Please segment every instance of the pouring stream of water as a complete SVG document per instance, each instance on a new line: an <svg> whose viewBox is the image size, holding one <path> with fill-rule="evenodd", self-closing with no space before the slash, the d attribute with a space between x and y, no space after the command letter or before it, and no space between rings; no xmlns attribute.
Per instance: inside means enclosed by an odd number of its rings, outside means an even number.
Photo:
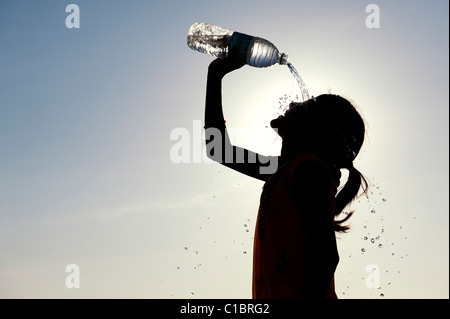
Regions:
<svg viewBox="0 0 450 319"><path fill-rule="evenodd" d="M298 83L302 94L303 100L304 101L305 101L310 99L308 91L305 84L297 71L292 64L288 62L287 65L290 71L295 78Z"/></svg>

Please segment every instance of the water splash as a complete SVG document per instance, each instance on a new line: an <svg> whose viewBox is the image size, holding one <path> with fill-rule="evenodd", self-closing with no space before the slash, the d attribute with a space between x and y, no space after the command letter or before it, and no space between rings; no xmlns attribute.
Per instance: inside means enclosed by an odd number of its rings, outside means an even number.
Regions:
<svg viewBox="0 0 450 319"><path fill-rule="evenodd" d="M295 78L298 83L302 94L303 100L304 101L305 101L310 99L308 90L307 89L305 84L300 76L298 72L291 63L288 62L287 65L290 71Z"/></svg>

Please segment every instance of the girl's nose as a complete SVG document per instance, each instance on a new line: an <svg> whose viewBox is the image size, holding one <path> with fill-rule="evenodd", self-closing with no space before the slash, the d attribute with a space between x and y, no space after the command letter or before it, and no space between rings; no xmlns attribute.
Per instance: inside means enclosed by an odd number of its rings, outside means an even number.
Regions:
<svg viewBox="0 0 450 319"><path fill-rule="evenodd" d="M284 119L284 116L280 115L278 118L274 119L270 122L271 127L274 128L280 128L280 125L281 127Z"/></svg>

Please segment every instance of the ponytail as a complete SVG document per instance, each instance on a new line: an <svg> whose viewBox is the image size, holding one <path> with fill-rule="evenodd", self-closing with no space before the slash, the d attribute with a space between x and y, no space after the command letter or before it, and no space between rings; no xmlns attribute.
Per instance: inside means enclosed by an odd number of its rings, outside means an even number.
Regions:
<svg viewBox="0 0 450 319"><path fill-rule="evenodd" d="M362 186L363 192L360 196L367 193L368 187L368 183L364 176L354 167L352 162L346 167L349 171L348 179L346 183L343 188L339 191L336 197L336 206L335 217L341 214L346 206L350 204L353 200L359 197L358 192ZM346 217L340 220L334 220L334 227L336 232L345 232L349 230L350 226L343 224L353 215L354 211L348 213Z"/></svg>

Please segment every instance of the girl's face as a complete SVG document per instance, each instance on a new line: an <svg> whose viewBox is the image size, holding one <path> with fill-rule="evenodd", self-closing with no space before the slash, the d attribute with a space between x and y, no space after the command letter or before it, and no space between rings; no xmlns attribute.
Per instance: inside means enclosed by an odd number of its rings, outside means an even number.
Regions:
<svg viewBox="0 0 450 319"><path fill-rule="evenodd" d="M294 137L299 138L299 133L302 129L306 131L306 119L307 105L304 103L296 103L292 102L289 106L288 110L284 114L275 119L273 119L270 123L271 126L283 140L289 140Z"/></svg>

